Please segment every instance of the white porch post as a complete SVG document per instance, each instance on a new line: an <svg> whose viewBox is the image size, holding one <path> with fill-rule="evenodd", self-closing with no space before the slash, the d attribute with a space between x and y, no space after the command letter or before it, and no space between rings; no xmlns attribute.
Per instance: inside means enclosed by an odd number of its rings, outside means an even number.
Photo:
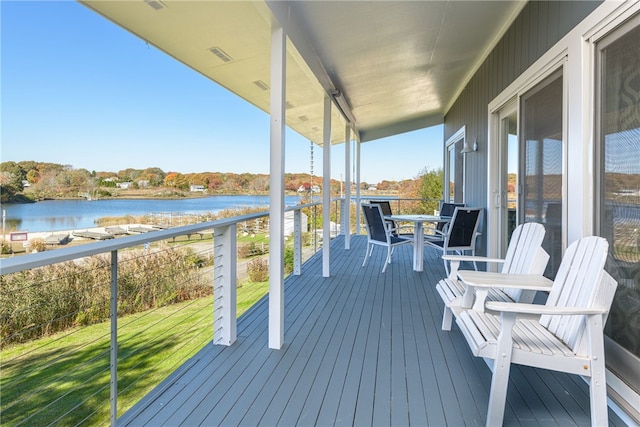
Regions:
<svg viewBox="0 0 640 427"><path fill-rule="evenodd" d="M283 28L275 26L272 30L271 45L271 83L270 106L270 201L269 220L270 224L269 255L269 349L280 349L284 341L284 196L285 134L284 128L285 124L286 61L286 38Z"/></svg>
<svg viewBox="0 0 640 427"><path fill-rule="evenodd" d="M323 240L322 244L323 258L323 277L330 277L330 241L331 237L330 230L330 194L331 164L330 160L331 146L331 99L325 94L324 103L324 115L323 138Z"/></svg>
<svg viewBox="0 0 640 427"><path fill-rule="evenodd" d="M236 286L237 274L237 231L236 224L214 228L214 257L215 261L214 276L214 344L230 346L237 340L237 290Z"/></svg>
<svg viewBox="0 0 640 427"><path fill-rule="evenodd" d="M361 159L360 154L361 144L359 140L356 140L356 215L355 219L356 223L356 227L355 231L356 235L360 235L360 231L361 217L360 219L361 211L360 207L361 199L360 201L361 191L360 189L361 185L361 179L360 174L361 170L360 161Z"/></svg>
<svg viewBox="0 0 640 427"><path fill-rule="evenodd" d="M347 124L345 128L345 198L343 204L344 228L343 233L345 241L345 249L350 250L350 203L351 195L350 156L350 133L351 129Z"/></svg>

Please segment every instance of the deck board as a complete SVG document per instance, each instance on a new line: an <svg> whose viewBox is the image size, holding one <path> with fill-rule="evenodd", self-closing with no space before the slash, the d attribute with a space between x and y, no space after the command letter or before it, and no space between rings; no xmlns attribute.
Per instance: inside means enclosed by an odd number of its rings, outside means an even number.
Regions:
<svg viewBox="0 0 640 427"><path fill-rule="evenodd" d="M361 267L366 245L364 237L352 237L350 250L344 251L342 238L335 239L332 245L331 277L322 277L321 253L306 262L301 276L291 276L285 280L285 346L279 350L268 349L268 302L266 297L238 320L238 341L230 347L208 345L121 417L119 424L134 426L180 425L301 426L320 425L349 426L353 425L478 426L485 423L491 374L483 360L473 357L456 325L448 332L440 330L443 306L434 284L445 274L442 262L427 250L423 272L412 271L411 246L398 247L385 274L381 273L386 251L376 248L366 267ZM513 366L504 425L589 425L588 386L577 377L524 367ZM610 410L610 425L623 425L619 418Z"/></svg>

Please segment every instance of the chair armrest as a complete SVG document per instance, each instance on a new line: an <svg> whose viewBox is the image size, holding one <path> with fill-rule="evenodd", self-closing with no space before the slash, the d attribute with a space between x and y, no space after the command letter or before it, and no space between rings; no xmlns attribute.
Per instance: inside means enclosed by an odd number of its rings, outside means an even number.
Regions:
<svg viewBox="0 0 640 427"><path fill-rule="evenodd" d="M511 289L527 290L536 291L550 291L553 285L552 281L544 283L529 283L525 282L521 283L497 284L471 284L464 282L469 287L475 288L476 290L483 289L490 289L497 288L506 289L504 288ZM522 275L525 276L530 276L528 275Z"/></svg>
<svg viewBox="0 0 640 427"><path fill-rule="evenodd" d="M468 286L476 288L509 288L525 290L550 290L553 285L553 281L541 275L529 274L508 274L489 272L466 270L458 271L458 278L464 282Z"/></svg>
<svg viewBox="0 0 640 427"><path fill-rule="evenodd" d="M442 260L455 261L471 261L493 263L504 263L506 259L496 258L492 258L481 256L463 255L451 254L442 255Z"/></svg>
<svg viewBox="0 0 640 427"><path fill-rule="evenodd" d="M497 288L503 289L505 288L535 291L549 291L553 285L553 281L540 275L524 274L508 274L488 272L465 271L457 271L457 276L466 285L466 290L462 300L462 307L469 308L473 305L473 310L484 311L486 298L490 289ZM475 297L475 303L472 298Z"/></svg>
<svg viewBox="0 0 640 427"><path fill-rule="evenodd" d="M501 263L505 263L505 259L496 258L492 258L481 256L466 255L450 254L443 254L442 259L446 261L450 261L450 272L449 276L452 280L456 278L460 263L464 261L469 262Z"/></svg>
<svg viewBox="0 0 640 427"><path fill-rule="evenodd" d="M514 303L490 301L486 303L486 309L488 310L507 313L514 313L542 315L583 315L606 314L608 310L596 307L572 307L550 306L538 304L534 304Z"/></svg>

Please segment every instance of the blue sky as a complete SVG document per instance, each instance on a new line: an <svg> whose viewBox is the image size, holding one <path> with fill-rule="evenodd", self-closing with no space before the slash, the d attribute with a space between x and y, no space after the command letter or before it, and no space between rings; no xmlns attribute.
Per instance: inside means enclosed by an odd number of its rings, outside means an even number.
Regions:
<svg viewBox="0 0 640 427"><path fill-rule="evenodd" d="M200 172L269 173L269 118L267 114L79 4L71 1L2 1L0 5L1 25L1 161L31 160L66 164L90 170L115 172L127 168L159 167L165 171ZM361 155L361 181L370 183L415 178L424 168L435 169L442 165L442 127L438 126L362 144ZM286 135L286 172L309 173L310 142L289 129ZM344 144L332 147L332 178L339 179L344 170ZM314 146L314 175L322 175L322 148ZM390 160L390 152L398 157Z"/></svg>

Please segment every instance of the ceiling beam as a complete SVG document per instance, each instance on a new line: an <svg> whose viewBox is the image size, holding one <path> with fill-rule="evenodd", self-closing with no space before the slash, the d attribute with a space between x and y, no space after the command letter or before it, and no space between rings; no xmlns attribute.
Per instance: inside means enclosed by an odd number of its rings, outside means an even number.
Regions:
<svg viewBox="0 0 640 427"><path fill-rule="evenodd" d="M358 134L355 117L340 88L335 85L317 54L313 46L306 35L305 31L299 26L290 1L267 0L266 3L269 8L285 32L325 91L354 132Z"/></svg>

